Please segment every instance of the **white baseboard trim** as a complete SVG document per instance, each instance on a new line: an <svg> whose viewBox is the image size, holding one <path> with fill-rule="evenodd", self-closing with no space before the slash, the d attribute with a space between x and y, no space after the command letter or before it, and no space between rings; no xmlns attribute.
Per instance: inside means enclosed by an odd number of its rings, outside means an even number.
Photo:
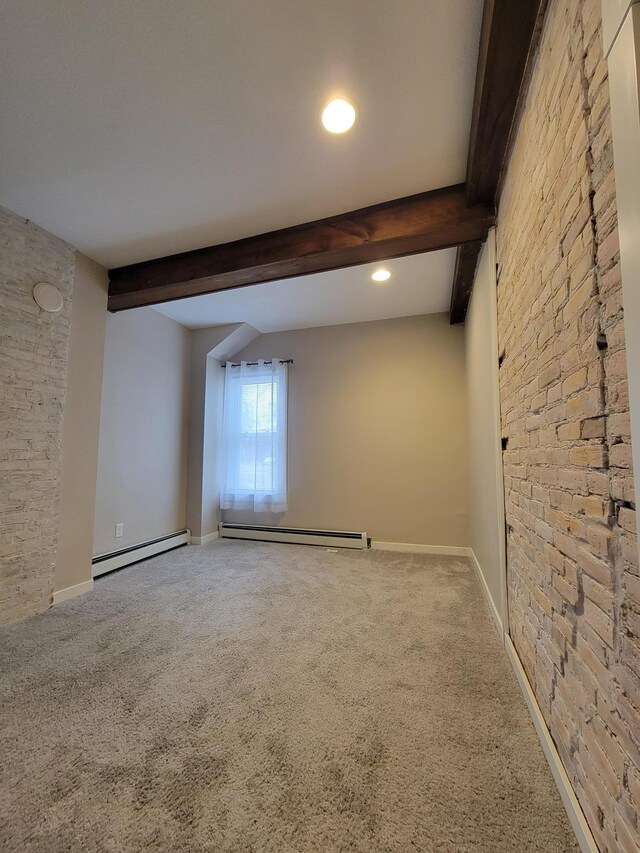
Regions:
<svg viewBox="0 0 640 853"><path fill-rule="evenodd" d="M473 549L469 549L472 562L493 619L503 643L508 657L513 668L542 748L582 853L598 853L598 849L567 775L554 742L548 729L534 693L510 636L504 629L502 621L488 587L479 563Z"/></svg>
<svg viewBox="0 0 640 853"><path fill-rule="evenodd" d="M446 546L389 542L374 540L371 543L372 550L391 551L409 553L417 553L441 555L463 556L468 557L471 555L471 548L460 546Z"/></svg>
<svg viewBox="0 0 640 853"><path fill-rule="evenodd" d="M53 604L55 605L67 600L77 597L91 591L94 584L93 578L88 580L54 592L53 595Z"/></svg>
<svg viewBox="0 0 640 853"><path fill-rule="evenodd" d="M504 643L507 654L514 670L526 702L531 717L570 822L574 831L582 853L598 853L598 847L589 828L553 740L549 732L533 691L514 645L509 635L505 634Z"/></svg>
<svg viewBox="0 0 640 853"><path fill-rule="evenodd" d="M217 530L214 532L206 535L202 537L196 537L192 536L190 544L195 545L204 545L219 538L219 534Z"/></svg>
<svg viewBox="0 0 640 853"><path fill-rule="evenodd" d="M471 560L478 578L493 619L495 623L501 638L504 638L504 629L503 622L489 589L485 578L478 560L472 548L469 548L470 552Z"/></svg>

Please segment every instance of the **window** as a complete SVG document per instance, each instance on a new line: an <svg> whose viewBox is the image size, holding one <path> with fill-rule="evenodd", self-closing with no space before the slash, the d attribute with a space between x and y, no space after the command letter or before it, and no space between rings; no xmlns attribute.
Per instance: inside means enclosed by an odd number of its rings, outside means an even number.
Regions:
<svg viewBox="0 0 640 853"><path fill-rule="evenodd" d="M287 364L278 358L271 361L245 362L235 366L226 362L223 417L223 475L220 506L225 509L247 509L255 511L281 512L287 509Z"/></svg>

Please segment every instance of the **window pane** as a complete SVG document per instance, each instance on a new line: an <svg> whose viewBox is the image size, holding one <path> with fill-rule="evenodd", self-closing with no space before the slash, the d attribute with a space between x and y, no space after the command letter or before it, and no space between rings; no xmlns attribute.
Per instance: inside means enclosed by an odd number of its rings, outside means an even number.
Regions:
<svg viewBox="0 0 640 853"><path fill-rule="evenodd" d="M254 434L264 432L277 432L277 382L265 381L257 381L255 382L243 382L241 392L241 432Z"/></svg>
<svg viewBox="0 0 640 853"><path fill-rule="evenodd" d="M262 491L269 492L275 490L274 451L273 439L277 430L277 406L278 382L264 379L253 381L244 379L239 383L240 409L240 427L238 465L238 487L242 490L251 493Z"/></svg>
<svg viewBox="0 0 640 853"><path fill-rule="evenodd" d="M244 372L240 375L229 372L226 376L224 410L223 439L225 463L224 481L221 490L223 509L236 509L251 508L259 512L270 506L279 512L286 508L286 410L282 410L278 418L278 405L286 404L287 390L286 369L276 368L273 372L266 370Z"/></svg>

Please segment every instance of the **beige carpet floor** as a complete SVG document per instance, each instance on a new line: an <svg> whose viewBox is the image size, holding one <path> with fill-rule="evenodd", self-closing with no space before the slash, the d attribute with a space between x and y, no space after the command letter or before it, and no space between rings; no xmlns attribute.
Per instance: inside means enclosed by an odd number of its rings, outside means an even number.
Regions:
<svg viewBox="0 0 640 853"><path fill-rule="evenodd" d="M0 849L6 853L98 851L171 851L177 853L286 851L462 851L559 853L577 848L515 679L487 611L477 580L467 560L374 552L330 552L322 548L224 541L203 547L186 547L97 580L93 593L0 632Z"/></svg>

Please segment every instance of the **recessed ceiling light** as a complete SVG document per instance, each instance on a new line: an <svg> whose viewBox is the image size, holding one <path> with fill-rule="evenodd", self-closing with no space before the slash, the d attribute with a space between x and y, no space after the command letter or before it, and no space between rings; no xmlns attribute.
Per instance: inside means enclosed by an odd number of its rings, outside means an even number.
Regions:
<svg viewBox="0 0 640 853"><path fill-rule="evenodd" d="M391 275L390 271L384 268L382 268L377 270L373 273L371 277L373 281L379 282L383 282L388 280Z"/></svg>
<svg viewBox="0 0 640 853"><path fill-rule="evenodd" d="M328 103L322 114L322 122L325 128L330 132L336 134L341 134L349 130L355 122L356 112L352 104L342 98L335 98Z"/></svg>

